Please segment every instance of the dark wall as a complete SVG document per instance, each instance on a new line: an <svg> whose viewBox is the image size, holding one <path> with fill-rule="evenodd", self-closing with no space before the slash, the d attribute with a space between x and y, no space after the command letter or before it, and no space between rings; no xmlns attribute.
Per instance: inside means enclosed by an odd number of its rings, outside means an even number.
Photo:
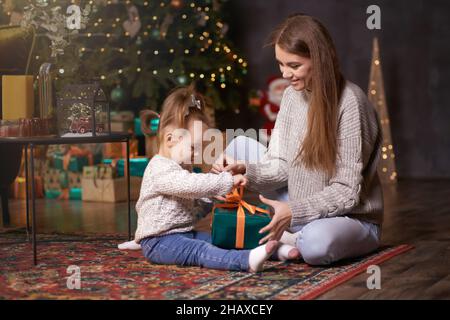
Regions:
<svg viewBox="0 0 450 320"><path fill-rule="evenodd" d="M262 49L265 40L270 31L289 14L301 12L317 17L330 30L339 54L342 68L346 78L358 84L363 90L367 91L371 57L372 39L375 35L379 37L383 72L394 146L396 152L398 173L400 177L434 178L450 177L450 62L450 1L413 1L399 0L395 1L335 0L230 0L228 7L230 19L230 35L248 58L249 66L250 86L254 88L263 88L268 75L279 73L271 48ZM381 9L381 31L368 30L366 26L366 8L372 4L378 4Z"/></svg>

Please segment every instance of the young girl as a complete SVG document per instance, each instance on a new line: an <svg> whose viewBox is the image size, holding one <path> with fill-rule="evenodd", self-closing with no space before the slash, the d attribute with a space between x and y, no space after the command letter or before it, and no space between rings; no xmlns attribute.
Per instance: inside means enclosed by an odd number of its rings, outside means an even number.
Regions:
<svg viewBox="0 0 450 320"><path fill-rule="evenodd" d="M278 246L277 241L271 241L252 250L225 250L211 245L209 234L193 231L193 210L195 200L200 198L222 196L230 192L232 188L245 185L247 180L241 175L233 176L227 172L216 174L192 173L189 169L195 155L194 151L202 140L203 132L207 127L208 120L204 113L205 101L201 95L197 94L190 88L179 88L172 92L166 99L163 105L158 133L159 151L150 161L145 171L139 198L136 207L138 219L135 242L141 245L144 256L153 263L186 265L228 270L238 270L256 272L262 270L263 264L276 250Z"/></svg>

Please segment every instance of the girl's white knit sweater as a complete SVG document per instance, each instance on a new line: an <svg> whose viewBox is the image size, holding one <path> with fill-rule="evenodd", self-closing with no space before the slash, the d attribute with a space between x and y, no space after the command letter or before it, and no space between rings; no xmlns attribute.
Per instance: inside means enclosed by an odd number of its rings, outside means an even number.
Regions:
<svg viewBox="0 0 450 320"><path fill-rule="evenodd" d="M199 200L229 193L232 189L233 185L233 180L232 175L228 172L223 172L217 175L208 173L193 173L181 167L177 162L159 155L155 155L148 164L145 171L139 197L136 206L138 216L137 229L135 235L135 241L139 243L142 239L152 236L157 236L180 232L187 232L193 230L194 218L194 208L196 204L196 200Z"/></svg>

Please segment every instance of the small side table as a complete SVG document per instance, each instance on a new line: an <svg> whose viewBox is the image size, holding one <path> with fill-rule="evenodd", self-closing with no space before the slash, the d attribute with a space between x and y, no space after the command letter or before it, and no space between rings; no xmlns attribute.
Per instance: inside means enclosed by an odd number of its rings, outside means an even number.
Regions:
<svg viewBox="0 0 450 320"><path fill-rule="evenodd" d="M128 213L128 240L131 240L131 213L129 161L130 157L130 149L129 144L130 138L130 134L124 133L110 133L112 134L93 137L66 137L68 138L55 137L0 137L0 144L17 144L22 145L25 149L25 168L26 190L26 210L27 232L28 236L30 231L29 214L30 210L28 184L28 148L31 152L30 160L31 182L31 202L32 224L31 230L32 234L33 262L37 266L36 216L35 199L34 159L34 150L35 146L40 145L85 144L119 142L126 143L126 159L125 172L127 179L127 191Z"/></svg>

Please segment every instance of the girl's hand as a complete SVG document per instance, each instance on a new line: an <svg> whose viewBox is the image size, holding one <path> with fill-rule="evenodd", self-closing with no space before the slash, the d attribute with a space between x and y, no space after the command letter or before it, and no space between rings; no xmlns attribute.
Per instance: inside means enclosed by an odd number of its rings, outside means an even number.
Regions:
<svg viewBox="0 0 450 320"><path fill-rule="evenodd" d="M218 174L224 171L225 167L226 166L230 163L234 163L234 159L228 156L224 153L222 153L215 161L210 171L212 173Z"/></svg>
<svg viewBox="0 0 450 320"><path fill-rule="evenodd" d="M240 174L233 176L233 187L236 188L243 186L242 187L246 186L248 182L247 178ZM222 196L215 196L214 198L217 200L222 201L226 201L226 198Z"/></svg>
<svg viewBox="0 0 450 320"><path fill-rule="evenodd" d="M260 195L260 200L264 203L272 207L275 211L271 221L268 225L260 230L259 233L270 232L267 236L260 240L260 245L270 240L278 240L281 238L284 231L287 230L291 223L292 217L292 212L287 202L284 202L273 200L268 199Z"/></svg>
<svg viewBox="0 0 450 320"><path fill-rule="evenodd" d="M230 157L223 153L222 153L213 165L211 170L209 171L212 173L218 174L221 172L227 171L231 173L232 175L241 174L245 174L246 170L245 162L236 160L234 158Z"/></svg>
<svg viewBox="0 0 450 320"><path fill-rule="evenodd" d="M244 162L240 161L236 161L236 162L232 164L227 164L229 165L225 166L224 171L228 171L229 172L233 175L242 175L246 173L246 166Z"/></svg>
<svg viewBox="0 0 450 320"><path fill-rule="evenodd" d="M245 178L242 174L238 174L233 176L233 187L235 188L239 187L243 186L242 187L246 186L248 181L246 177Z"/></svg>

